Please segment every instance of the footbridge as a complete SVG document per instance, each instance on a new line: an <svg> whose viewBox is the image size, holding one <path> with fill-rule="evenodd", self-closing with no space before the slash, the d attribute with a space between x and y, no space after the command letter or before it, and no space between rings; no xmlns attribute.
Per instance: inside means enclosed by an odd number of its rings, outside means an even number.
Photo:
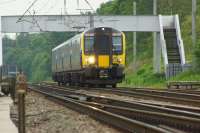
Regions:
<svg viewBox="0 0 200 133"><path fill-rule="evenodd" d="M79 31L83 31L89 28L94 27L104 26L116 28L122 31L129 32L156 32L157 35L156 40L154 43L154 69L156 73L159 73L161 69L161 54L162 54L164 65L164 70L167 78L175 75L180 72L184 71L185 65L185 58L184 47L182 39L178 15L170 16L161 16L163 15L155 16L98 16L88 15L90 16L84 15L85 16L77 15L64 15L66 16L60 15L29 15L25 16L0 16L0 29L1 33L39 32L56 32ZM2 58L2 36L0 36L0 58ZM2 65L2 59L0 63Z"/></svg>

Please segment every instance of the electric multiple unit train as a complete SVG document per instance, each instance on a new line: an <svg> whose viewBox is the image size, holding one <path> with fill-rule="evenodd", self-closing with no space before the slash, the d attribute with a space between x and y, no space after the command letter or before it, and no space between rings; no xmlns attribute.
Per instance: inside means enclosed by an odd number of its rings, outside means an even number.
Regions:
<svg viewBox="0 0 200 133"><path fill-rule="evenodd" d="M98 85L102 86L111 85L115 88L117 83L121 82L124 77L125 57L126 56L125 51L126 46L125 43L125 34L122 32L112 28L106 27L99 27L97 28L93 28L86 31L75 36L63 43L52 49L52 77L54 81L58 82L58 84L67 84L72 85L77 84L82 85L86 84L91 85Z"/></svg>

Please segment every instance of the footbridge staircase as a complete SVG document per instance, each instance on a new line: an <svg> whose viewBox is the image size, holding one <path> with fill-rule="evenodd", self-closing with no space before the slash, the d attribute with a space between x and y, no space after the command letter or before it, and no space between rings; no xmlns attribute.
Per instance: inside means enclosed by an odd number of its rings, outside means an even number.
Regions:
<svg viewBox="0 0 200 133"><path fill-rule="evenodd" d="M185 60L185 55L183 43L180 30L180 27L178 15L167 17L159 15L160 31L160 37L162 53L163 58L166 77L167 79L178 74L179 73L185 70L187 67Z"/></svg>

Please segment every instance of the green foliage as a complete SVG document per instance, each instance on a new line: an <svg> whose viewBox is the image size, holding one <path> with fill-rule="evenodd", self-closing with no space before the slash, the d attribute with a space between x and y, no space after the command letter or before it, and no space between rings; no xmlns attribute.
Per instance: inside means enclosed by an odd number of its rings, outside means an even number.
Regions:
<svg viewBox="0 0 200 133"><path fill-rule="evenodd" d="M28 77L29 80L34 81L39 81L51 79L51 49L56 46L65 41L74 35L74 33L48 33L34 34L30 34L22 33L17 36L16 40L12 40L10 39L6 36L3 40L4 61L4 64L16 64L19 68L23 70Z"/></svg>
<svg viewBox="0 0 200 133"><path fill-rule="evenodd" d="M170 81L180 81L178 80L183 81L200 81L200 74L195 71L191 70L184 72L170 79Z"/></svg>
<svg viewBox="0 0 200 133"><path fill-rule="evenodd" d="M192 5L192 4L191 0L158 0L158 10L159 14L167 15L172 14L178 14L180 16L181 20L182 22L184 18L184 17L188 15L191 15Z"/></svg>
<svg viewBox="0 0 200 133"><path fill-rule="evenodd" d="M126 76L125 81L121 84L119 85L124 86L135 86L139 87L143 86L154 87L163 87L164 82L165 84L165 79L163 75L162 74L158 75L160 74L154 74L153 72L152 65L151 65L147 63L148 64L144 64L135 72L134 73L132 72L127 73Z"/></svg>
<svg viewBox="0 0 200 133"><path fill-rule="evenodd" d="M45 52L40 52L42 53L37 54L33 60L32 62L32 66L35 66L32 69L32 70L34 73L32 77L32 80L35 81L41 81L45 79L48 79L46 78L51 76L49 72L51 71L51 66L49 53Z"/></svg>
<svg viewBox="0 0 200 133"><path fill-rule="evenodd" d="M153 12L152 3L153 3L152 1L154 0L147 0L149 1L143 0L115 0L113 1L112 1L102 4L100 8L98 10L97 8L97 13L103 15L113 15L111 14L116 15L114 14L123 15L133 15L133 2L136 1L137 5L137 14L152 14Z"/></svg>

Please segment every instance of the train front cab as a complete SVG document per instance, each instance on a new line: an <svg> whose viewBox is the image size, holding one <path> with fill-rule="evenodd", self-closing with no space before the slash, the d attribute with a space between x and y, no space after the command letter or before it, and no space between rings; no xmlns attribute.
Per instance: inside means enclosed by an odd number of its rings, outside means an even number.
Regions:
<svg viewBox="0 0 200 133"><path fill-rule="evenodd" d="M84 69L84 74L85 82L93 84L111 85L114 87L117 83L121 82L124 77L125 55L125 37L124 33L111 28L100 27L102 28L98 28L92 29L82 34L81 46L82 48L82 66Z"/></svg>

